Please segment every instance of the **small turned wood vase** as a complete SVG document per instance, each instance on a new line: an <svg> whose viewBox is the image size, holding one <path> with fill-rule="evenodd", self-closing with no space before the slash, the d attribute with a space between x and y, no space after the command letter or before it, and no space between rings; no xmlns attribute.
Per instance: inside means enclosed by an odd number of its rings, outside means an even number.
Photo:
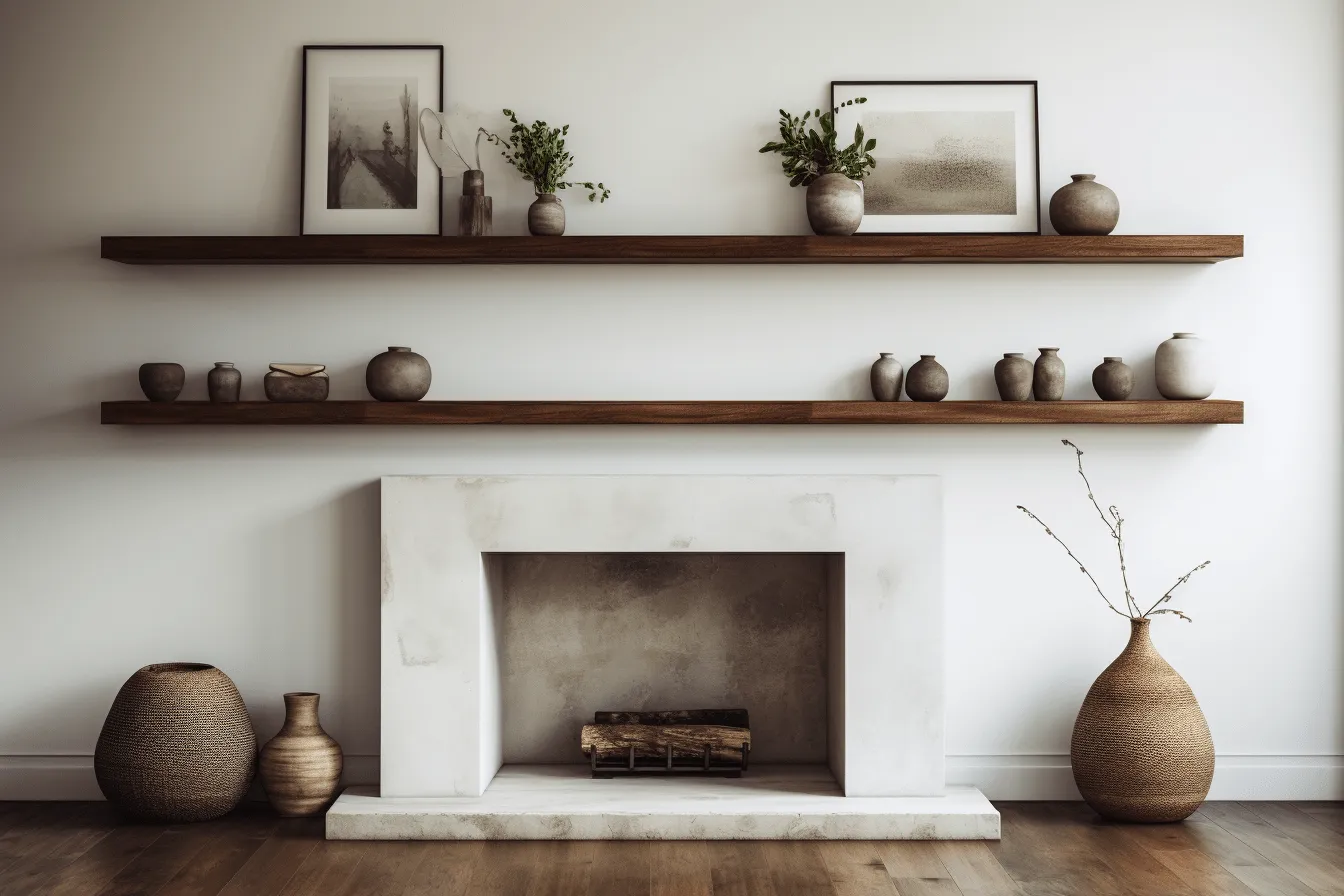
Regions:
<svg viewBox="0 0 1344 896"><path fill-rule="evenodd" d="M1175 822L1190 816L1208 796L1216 758L1209 728L1189 684L1155 651L1149 636L1150 619L1132 619L1128 646L1094 682L1080 709L1072 734L1071 759L1074 779L1085 801L1104 818L1130 822Z"/></svg>
<svg viewBox="0 0 1344 896"><path fill-rule="evenodd" d="M126 814L138 820L170 823L204 821L229 813L244 797L255 772L256 740L243 699L231 679L213 665L194 663L165 663L144 666L122 685L108 713L95 748L94 769L98 785L108 800Z"/></svg>
<svg viewBox="0 0 1344 896"><path fill-rule="evenodd" d="M323 812L336 797L343 768L343 754L339 744L322 729L318 716L319 694L307 692L285 693L286 717L280 732L261 748L259 776L271 805L279 815L286 817L312 816Z"/></svg>
<svg viewBox="0 0 1344 896"><path fill-rule="evenodd" d="M473 169L463 172L462 193L459 202L458 236L492 236L492 198L485 194L484 174L482 170Z"/></svg>

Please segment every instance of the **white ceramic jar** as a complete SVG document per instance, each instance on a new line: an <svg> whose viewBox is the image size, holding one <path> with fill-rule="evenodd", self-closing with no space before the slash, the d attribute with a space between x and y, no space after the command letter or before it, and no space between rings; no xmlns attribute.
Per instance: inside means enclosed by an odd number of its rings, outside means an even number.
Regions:
<svg viewBox="0 0 1344 896"><path fill-rule="evenodd" d="M1216 382L1216 365L1212 345L1192 333L1178 333L1158 346L1155 356L1155 374L1158 391L1164 398L1174 400L1198 400L1207 398L1213 393Z"/></svg>

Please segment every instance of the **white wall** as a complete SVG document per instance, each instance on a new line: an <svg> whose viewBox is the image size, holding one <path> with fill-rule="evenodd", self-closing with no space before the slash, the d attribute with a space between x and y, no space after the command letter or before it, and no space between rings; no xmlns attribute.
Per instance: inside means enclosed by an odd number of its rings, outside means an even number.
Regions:
<svg viewBox="0 0 1344 896"><path fill-rule="evenodd" d="M0 7L0 168L5 174L0 279L0 796L87 794L89 754L117 686L142 663L178 659L213 661L236 678L265 738L278 727L283 690L320 690L324 721L365 776L377 751L377 476L407 473L670 472L919 472L945 475L950 653L948 749L955 774L1003 797L1068 793L1066 757L1071 719L1088 685L1127 636L1054 544L1013 508L1023 501L1048 518L1112 584L1108 542L1057 439L1070 436L1086 448L1095 487L1127 514L1135 588L1153 597L1200 559L1215 561L1181 596L1195 624L1159 623L1155 640L1200 696L1220 753L1216 797L1344 797L1344 613L1340 598L1340 381L1344 11L1336 0L1135 0L1125 3L857 0L831 10L800 2L529 0L515 4L331 0L51 0ZM468 120L500 124L499 107L570 124L578 174L613 186L607 206L568 203L570 233L804 233L802 198L755 149L772 134L776 110L823 103L830 78L1039 78L1043 193L1088 170L1122 197L1121 233L1245 233L1247 258L1210 267L509 268L131 268L97 259L100 234L293 232L297 224L300 45L334 42L443 42L450 106ZM362 364L387 344L411 344L434 362L433 398L860 398L876 351L935 352L953 374L952 398L992 397L991 365L1001 352L1059 344L1070 371L1069 398L1091 397L1088 373L1104 353L1127 356L1151 398L1151 349L1174 329L1201 331L1222 348L1221 396L1247 400L1247 425L1196 429L1159 428L164 430L99 427L99 400L138 397L134 368L145 359L180 359L192 372L184 398L201 398L210 361L236 360L256 398L266 361L317 360L332 366L334 398L362 398ZM522 232L527 189L492 160L486 164L498 232Z"/></svg>

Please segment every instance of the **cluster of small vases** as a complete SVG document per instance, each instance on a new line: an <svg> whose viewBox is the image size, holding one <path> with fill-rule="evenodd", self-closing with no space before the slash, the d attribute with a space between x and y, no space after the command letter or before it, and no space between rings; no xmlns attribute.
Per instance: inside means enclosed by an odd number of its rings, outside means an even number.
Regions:
<svg viewBox="0 0 1344 896"><path fill-rule="evenodd" d="M371 396L380 401L418 401L428 393L432 377L429 361L407 347L394 346L372 358L366 369L366 385ZM271 363L263 379L263 389L268 400L276 402L316 402L328 399L330 380L325 365L312 363ZM172 402L179 396L186 382L185 368L177 362L149 362L139 368L139 383L147 399L154 402ZM216 362L206 377L209 401L220 403L237 402L240 398L242 375L233 362Z"/></svg>
<svg viewBox="0 0 1344 896"><path fill-rule="evenodd" d="M1191 333L1177 333L1158 347L1155 356L1155 377L1158 392L1168 400L1201 400L1212 395L1216 381L1214 360L1209 344ZM994 381L1002 401L1058 401L1064 398L1067 371L1058 347L1041 347L1035 362L1030 361L1020 352L1007 352L994 366ZM949 372L931 355L923 355L906 373L894 354L883 352L871 367L870 381L874 399L885 402L899 401L902 388L912 401L940 401L949 393ZM1134 389L1134 373L1120 356L1108 356L1093 370L1091 380L1098 397L1106 401L1126 401Z"/></svg>
<svg viewBox="0 0 1344 896"><path fill-rule="evenodd" d="M934 355L921 355L920 360L912 365L907 375L901 364L892 353L883 352L872 366L870 374L870 381L875 400L884 402L899 401L903 386L907 395L912 401L935 402L942 400L948 394L950 383L948 372L936 359Z"/></svg>

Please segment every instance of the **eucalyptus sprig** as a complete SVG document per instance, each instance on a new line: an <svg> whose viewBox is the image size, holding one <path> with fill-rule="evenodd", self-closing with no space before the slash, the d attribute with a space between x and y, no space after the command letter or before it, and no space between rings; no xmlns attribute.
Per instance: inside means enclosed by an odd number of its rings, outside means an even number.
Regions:
<svg viewBox="0 0 1344 896"><path fill-rule="evenodd" d="M524 180L532 182L536 193L542 195L576 187L587 188L589 201L605 202L611 193L602 182L568 181L564 179L573 164L573 158L564 145L569 128L567 124L559 128L552 128L544 121L538 120L529 125L521 124L512 110L504 109L503 113L512 124L507 140L487 130L481 129L488 141L502 147L501 156L520 173Z"/></svg>
<svg viewBox="0 0 1344 896"><path fill-rule="evenodd" d="M843 149L839 148L834 118L839 109L850 105L866 103L866 96L845 101L825 114L818 108L799 117L780 110L780 141L773 141L760 148L759 153L778 152L783 156L782 167L792 186L806 186L823 174L840 173L853 180L862 180L866 172L878 164L871 153L876 146L876 139L869 138L866 142L862 124L856 125L853 142ZM821 131L807 125L810 119Z"/></svg>

